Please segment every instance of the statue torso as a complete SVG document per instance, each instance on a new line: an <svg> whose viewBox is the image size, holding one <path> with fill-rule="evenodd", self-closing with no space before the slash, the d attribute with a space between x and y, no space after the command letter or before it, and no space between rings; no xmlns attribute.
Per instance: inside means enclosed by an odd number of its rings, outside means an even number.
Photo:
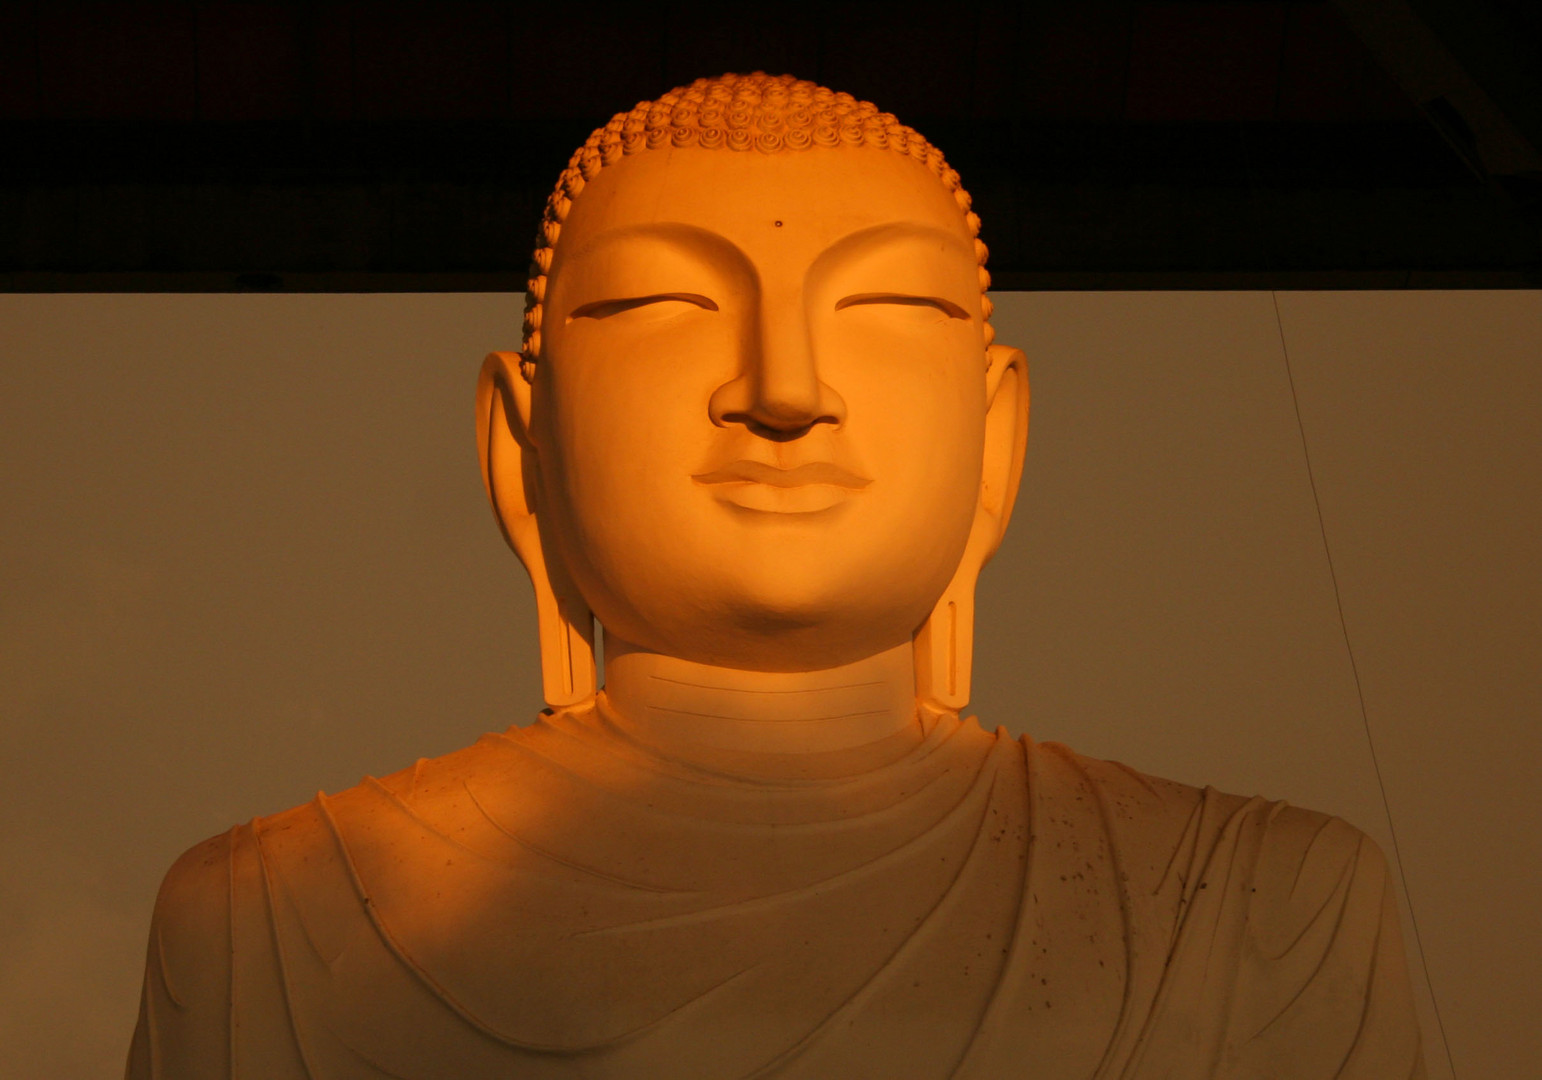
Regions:
<svg viewBox="0 0 1542 1080"><path fill-rule="evenodd" d="M261 1077L462 1077L1255 1076L1287 1046L1299 1063L1278 1076L1329 1076L1354 1053L1378 1076L1410 1076L1418 1048L1405 1023L1365 1036L1360 1011L1390 994L1374 986L1376 928L1388 915L1384 866L1358 833L1334 818L1155 779L948 716L934 719L922 743L812 762L807 775L757 779L735 761L690 766L632 740L592 709L486 737L468 749L233 831L191 862L174 897L225 896L232 960L224 983L230 1057ZM196 1005L156 1009L157 981L188 999L202 978L179 973L201 962L163 897L144 1019L170 1053ZM1321 1051L1301 1051L1302 1030Z"/></svg>

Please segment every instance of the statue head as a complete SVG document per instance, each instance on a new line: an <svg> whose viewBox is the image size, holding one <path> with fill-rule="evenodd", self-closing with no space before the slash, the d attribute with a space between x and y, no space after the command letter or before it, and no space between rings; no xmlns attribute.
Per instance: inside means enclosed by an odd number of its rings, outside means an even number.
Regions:
<svg viewBox="0 0 1542 1080"><path fill-rule="evenodd" d="M547 203L531 269L522 352L489 355L478 386L478 437L484 480L502 529L535 581L546 697L553 706L574 705L595 693L593 619L626 645L721 667L799 672L841 665L914 641L918 695L951 709L968 701L974 582L1003 535L1015 495L1026 436L1028 394L1023 353L992 342L985 250L968 195L935 147L873 106L804 81L758 74L698 81L615 117L576 152Z"/></svg>

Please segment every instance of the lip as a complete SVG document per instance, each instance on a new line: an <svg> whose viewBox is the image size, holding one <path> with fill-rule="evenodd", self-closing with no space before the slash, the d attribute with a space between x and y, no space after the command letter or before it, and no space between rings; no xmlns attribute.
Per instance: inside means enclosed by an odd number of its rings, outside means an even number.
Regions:
<svg viewBox="0 0 1542 1080"><path fill-rule="evenodd" d="M751 460L738 460L706 473L697 474L692 477L697 483L715 488L714 497L720 501L746 510L783 514L810 514L829 509L848 499L869 485L871 481L829 461L810 462L786 469Z"/></svg>
<svg viewBox="0 0 1542 1080"><path fill-rule="evenodd" d="M865 488L871 481L833 463L825 461L805 463L787 470L754 460L739 460L711 472L694 475L692 480L704 484L755 483L781 488L795 488L810 485L828 485L854 490Z"/></svg>

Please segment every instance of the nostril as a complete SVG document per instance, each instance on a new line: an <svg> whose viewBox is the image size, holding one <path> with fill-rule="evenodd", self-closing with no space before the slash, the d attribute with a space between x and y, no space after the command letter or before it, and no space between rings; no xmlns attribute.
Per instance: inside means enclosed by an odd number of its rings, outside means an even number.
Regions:
<svg viewBox="0 0 1542 1080"><path fill-rule="evenodd" d="M758 412L734 412L725 414L722 418L722 424L740 424L753 434L771 441L788 441L801 437L817 424L823 422L834 422L830 417L812 417L805 415L792 418L783 418Z"/></svg>
<svg viewBox="0 0 1542 1080"><path fill-rule="evenodd" d="M790 441L803 436L814 426L811 422L796 425L772 426L757 423L752 429L756 434L773 441Z"/></svg>
<svg viewBox="0 0 1542 1080"><path fill-rule="evenodd" d="M708 408L713 423L718 426L740 425L762 437L774 440L784 440L800 436L819 424L827 423L838 430L844 423L845 406L839 395L817 379L809 386L777 385L776 381L766 379L761 371L740 376L718 387L712 395Z"/></svg>

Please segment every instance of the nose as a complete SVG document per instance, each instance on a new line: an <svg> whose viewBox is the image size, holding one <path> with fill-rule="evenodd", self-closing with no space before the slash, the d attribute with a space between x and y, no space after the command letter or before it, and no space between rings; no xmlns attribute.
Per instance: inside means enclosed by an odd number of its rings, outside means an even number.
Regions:
<svg viewBox="0 0 1542 1080"><path fill-rule="evenodd" d="M747 336L740 374L714 391L708 406L712 421L720 427L738 423L765 437L781 440L795 438L822 422L838 427L845 422L846 404L837 392L821 379L801 297L790 297L780 303L761 302L756 325Z"/></svg>

